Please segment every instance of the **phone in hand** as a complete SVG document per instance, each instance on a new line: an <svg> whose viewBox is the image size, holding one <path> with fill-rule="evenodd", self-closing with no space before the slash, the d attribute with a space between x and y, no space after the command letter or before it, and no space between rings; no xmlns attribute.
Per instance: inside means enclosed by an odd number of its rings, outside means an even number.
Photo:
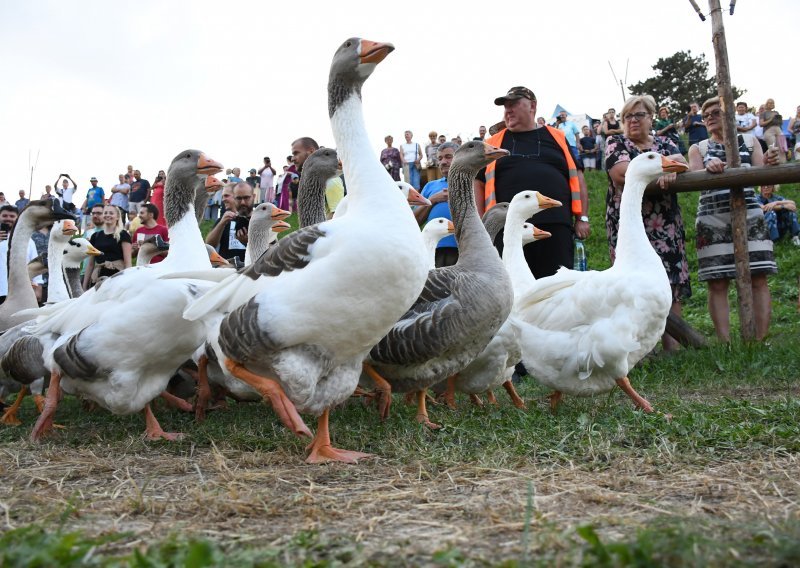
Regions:
<svg viewBox="0 0 800 568"><path fill-rule="evenodd" d="M13 227L10 223L4 222L0 224L0 232L5 232L7 233L11 231Z"/></svg>
<svg viewBox="0 0 800 568"><path fill-rule="evenodd" d="M242 229L249 229L249 224L250 218L242 215L238 215L234 220L235 226L235 231Z"/></svg>

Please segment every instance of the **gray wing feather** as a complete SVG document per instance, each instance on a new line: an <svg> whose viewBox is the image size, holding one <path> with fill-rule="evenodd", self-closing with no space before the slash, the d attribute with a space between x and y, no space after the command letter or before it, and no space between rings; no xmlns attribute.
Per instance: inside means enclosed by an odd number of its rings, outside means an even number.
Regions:
<svg viewBox="0 0 800 568"><path fill-rule="evenodd" d="M294 232L279 240L277 244L271 247L249 266L243 269L240 273L253 279L257 279L261 276L275 276L285 271L290 271L304 268L309 262L309 248L326 234L317 224Z"/></svg>

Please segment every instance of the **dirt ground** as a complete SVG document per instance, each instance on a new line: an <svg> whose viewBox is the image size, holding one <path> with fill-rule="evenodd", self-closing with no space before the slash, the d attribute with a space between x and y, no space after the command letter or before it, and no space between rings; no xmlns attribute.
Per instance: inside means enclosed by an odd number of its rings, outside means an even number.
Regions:
<svg viewBox="0 0 800 568"><path fill-rule="evenodd" d="M713 464L643 463L642 459L617 460L599 472L580 467L529 464L510 470L465 465L433 472L423 463L399 466L378 458L355 466L337 465L309 466L291 454L204 449L177 456L151 447L141 454L112 450L26 446L0 450L0 525L4 530L36 521L56 523L70 508L65 527L91 532L129 531L135 535L119 544L124 548L158 540L170 533L194 534L227 545L235 543L281 546L300 531L311 530L331 541L357 542L367 557L386 558L393 554L426 556L452 546L483 558L516 558L522 552L527 515L531 534L594 522L606 537L621 538L656 517L671 516L776 521L800 518L800 486L796 456ZM526 506L533 495L532 508Z"/></svg>

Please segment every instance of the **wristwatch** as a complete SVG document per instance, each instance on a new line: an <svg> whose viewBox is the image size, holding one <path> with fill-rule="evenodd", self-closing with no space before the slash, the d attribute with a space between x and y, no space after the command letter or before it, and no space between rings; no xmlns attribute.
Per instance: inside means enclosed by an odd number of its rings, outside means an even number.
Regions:
<svg viewBox="0 0 800 568"><path fill-rule="evenodd" d="M589 217L585 215L583 215L579 217L578 220L584 222L589 223Z"/></svg>

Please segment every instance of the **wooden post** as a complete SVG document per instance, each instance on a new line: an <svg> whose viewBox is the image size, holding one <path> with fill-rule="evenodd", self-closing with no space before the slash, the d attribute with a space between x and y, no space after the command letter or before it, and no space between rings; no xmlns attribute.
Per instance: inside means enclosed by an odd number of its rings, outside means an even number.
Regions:
<svg viewBox="0 0 800 568"><path fill-rule="evenodd" d="M750 272L746 220L746 206L743 186L730 187L731 211L731 220L736 270L736 280L742 340L751 341L756 337L751 278ZM712 23L712 40L714 47L717 71L716 75L723 114L724 140L726 151L726 165L731 168L738 168L740 164L738 148L738 139L734 116L735 110L732 93L726 41L720 0L709 0L709 6Z"/></svg>

